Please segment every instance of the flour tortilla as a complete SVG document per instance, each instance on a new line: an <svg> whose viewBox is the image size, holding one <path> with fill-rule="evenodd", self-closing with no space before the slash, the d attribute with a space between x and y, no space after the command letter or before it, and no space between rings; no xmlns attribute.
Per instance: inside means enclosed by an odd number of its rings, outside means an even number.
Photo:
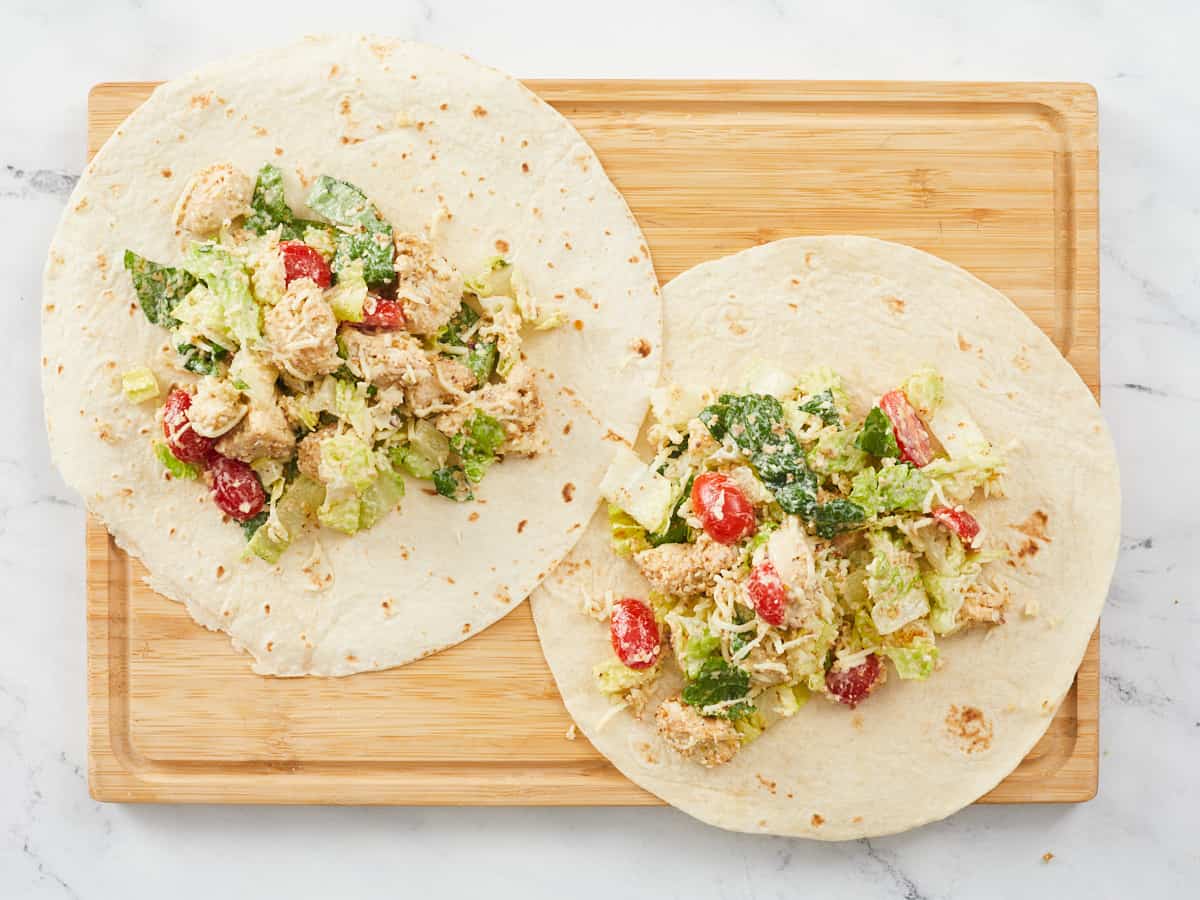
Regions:
<svg viewBox="0 0 1200 900"><path fill-rule="evenodd" d="M649 389L657 379L661 331L659 290L642 233L592 151L566 120L513 79L459 55L416 44L358 36L324 37L214 66L163 86L117 130L78 183L50 250L44 281L43 354L46 416L53 456L62 473L123 547L146 563L154 589L185 604L198 623L230 632L235 645L251 653L258 673L340 675L398 665L466 639L513 609L574 545L592 512L611 448L606 433L633 438L646 410ZM291 206L304 214L302 181L325 173L358 185L398 230L415 232L432 225L435 245L469 277L500 253L521 269L535 298L563 305L571 325L530 338L524 345L548 409L549 452L532 460L511 458L490 471L473 504L455 504L421 491L428 483L411 481L401 512L351 539L325 529L288 549L278 567L240 559L245 543L240 527L223 519L201 483L166 482L152 452L154 403L132 406L120 396L120 373L150 363L164 386L181 377L165 367L167 332L145 321L121 261L126 247L158 262L182 262L170 214L189 176L207 164L229 160L251 176L267 161L284 170ZM329 571L333 582L313 591Z"/></svg>
<svg viewBox="0 0 1200 900"><path fill-rule="evenodd" d="M840 371L861 409L924 363L937 364L950 391L962 392L971 415L994 442L1020 441L1009 453L1008 498L971 504L988 531L1025 554L1006 574L1013 595L1005 625L953 636L938 642L946 666L922 683L894 678L853 712L815 696L794 718L779 722L725 766L707 770L674 754L653 732L653 706L641 722L622 711L601 727L611 707L592 683L591 667L610 654L608 628L579 611L583 595L646 596L648 587L633 565L612 556L603 510L563 566L531 598L540 639L568 708L585 735L633 781L695 817L723 828L822 839L847 839L898 832L947 816L989 791L1020 762L1046 729L1071 682L1098 619L1115 562L1119 533L1119 489L1113 447L1099 410L1085 385L1040 330L1004 296L957 267L909 247L858 237L823 237L778 241L688 270L664 287L664 382L736 388L748 362L757 357L794 372L825 363Z"/></svg>

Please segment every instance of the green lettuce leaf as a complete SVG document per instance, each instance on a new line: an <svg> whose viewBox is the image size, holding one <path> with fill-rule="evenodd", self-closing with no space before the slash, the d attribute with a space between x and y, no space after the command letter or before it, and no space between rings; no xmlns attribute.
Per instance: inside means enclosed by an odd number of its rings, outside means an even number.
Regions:
<svg viewBox="0 0 1200 900"><path fill-rule="evenodd" d="M748 697L750 683L749 674L739 667L730 665L720 655L708 657L702 664L696 674L682 690L682 701L702 712L704 708L717 703ZM738 719L751 715L756 711L756 707L747 699L742 702L725 707L713 715L724 718Z"/></svg>
<svg viewBox="0 0 1200 900"><path fill-rule="evenodd" d="M197 465L184 462L176 458L166 443L156 442L154 446L154 452L156 457L163 466L173 477L192 480L199 478L200 470Z"/></svg>
<svg viewBox="0 0 1200 900"><path fill-rule="evenodd" d="M307 199L308 206L338 227L337 248L331 267L336 274L356 259L363 262L363 276L368 284L390 283L395 280L393 234L392 227L362 192L352 184L322 175L317 180Z"/></svg>
<svg viewBox="0 0 1200 900"><path fill-rule="evenodd" d="M124 267L130 274L138 301L148 322L169 329L174 329L181 323L172 316L175 307L197 284L196 278L189 272L183 269L166 266L150 261L127 249L124 254Z"/></svg>
<svg viewBox="0 0 1200 900"><path fill-rule="evenodd" d="M877 457L899 457L899 450L894 434L892 422L880 407L874 407L868 414L855 443L858 448Z"/></svg>

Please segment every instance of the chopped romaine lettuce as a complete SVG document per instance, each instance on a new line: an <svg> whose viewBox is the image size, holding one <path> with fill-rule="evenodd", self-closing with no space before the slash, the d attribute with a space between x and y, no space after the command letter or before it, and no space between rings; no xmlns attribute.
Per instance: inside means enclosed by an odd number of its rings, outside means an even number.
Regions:
<svg viewBox="0 0 1200 900"><path fill-rule="evenodd" d="M838 425L841 420L841 414L832 390L828 388L818 393L810 396L799 402L798 408L802 411L819 417L824 425Z"/></svg>
<svg viewBox="0 0 1200 900"><path fill-rule="evenodd" d="M600 493L606 500L622 509L649 532L658 532L665 529L675 508L676 494L671 481L656 472L628 448L622 445L618 449L600 487Z"/></svg>
<svg viewBox="0 0 1200 900"><path fill-rule="evenodd" d="M174 329L179 323L173 315L174 308L196 285L196 278L187 270L161 265L150 261L127 249L124 254L124 267L130 274L138 301L148 321L168 329Z"/></svg>
<svg viewBox="0 0 1200 900"><path fill-rule="evenodd" d="M760 394L744 395L722 394L718 401L701 411L699 418L717 441L724 441L728 436L751 461L760 479L774 495L776 500L785 511L812 519L816 512L818 480L816 474L809 469L794 434L784 426L782 405L775 397Z"/></svg>
<svg viewBox="0 0 1200 900"><path fill-rule="evenodd" d="M861 430L855 441L855 446L864 451L880 458L899 456L899 450L895 437L892 422L880 407L873 407L868 414Z"/></svg>
<svg viewBox="0 0 1200 900"><path fill-rule="evenodd" d="M223 347L202 338L196 338L198 343L182 343L176 346L177 351L183 358L183 368L199 375L215 375L218 371L219 363L228 356L228 351Z"/></svg>
<svg viewBox="0 0 1200 900"><path fill-rule="evenodd" d="M806 457L809 466L816 472L822 475L826 475L857 472L867 466L868 460L866 453L856 445L856 436L851 429L822 429L816 442L810 449Z"/></svg>
<svg viewBox="0 0 1200 900"><path fill-rule="evenodd" d="M328 495L318 512L318 519L321 525L341 532L350 535L356 534L360 527L361 502L358 496L345 496L339 500L332 501Z"/></svg>
<svg viewBox="0 0 1200 900"><path fill-rule="evenodd" d="M173 477L185 479L197 479L201 471L197 465L184 462L176 458L166 443L156 442L154 446L154 452L156 457L163 466Z"/></svg>
<svg viewBox="0 0 1200 900"><path fill-rule="evenodd" d="M459 502L467 502L475 499L470 484L462 468L458 466L444 466L435 470L432 476L435 488L438 494Z"/></svg>
<svg viewBox="0 0 1200 900"><path fill-rule="evenodd" d="M137 404L158 396L160 392L159 387L153 372L148 367L139 367L125 372L122 376L122 390L125 397L129 402Z"/></svg>
<svg viewBox="0 0 1200 900"><path fill-rule="evenodd" d="M934 644L922 642L910 647L894 647L886 646L880 649L893 663L900 678L907 679L925 680L933 671L939 655L938 649Z"/></svg>
<svg viewBox="0 0 1200 900"><path fill-rule="evenodd" d="M363 276L368 284L385 284L395 280L394 251L391 226L362 192L352 184L322 175L317 180L307 199L308 206L338 227L337 248L331 267L337 275L354 260L362 260Z"/></svg>
<svg viewBox="0 0 1200 900"><path fill-rule="evenodd" d="M596 665L593 669L593 676L600 691L609 695L620 695L636 687L641 687L654 681L660 673L662 667L657 663L644 669L632 669L613 657Z"/></svg>
<svg viewBox="0 0 1200 900"><path fill-rule="evenodd" d="M327 227L316 227L309 225L304 228L303 237L303 242L319 252L324 259L328 262L332 260L336 253L336 244L332 233Z"/></svg>
<svg viewBox="0 0 1200 900"><path fill-rule="evenodd" d="M864 522L866 515L864 508L852 501L840 498L836 498L817 505L814 517L815 528L819 536L829 539L840 533L856 528Z"/></svg>
<svg viewBox="0 0 1200 900"><path fill-rule="evenodd" d="M370 443L374 436L374 421L367 407L368 385L363 382L334 379L334 394L333 413L340 419L351 426L355 433L363 442Z"/></svg>
<svg viewBox="0 0 1200 900"><path fill-rule="evenodd" d="M937 458L921 469L926 476L934 481L948 500L961 503L967 501L977 489L983 488L986 493L991 493L998 485L1007 468L1007 463L1002 455L994 451L987 451L971 456L961 456L956 459Z"/></svg>
<svg viewBox="0 0 1200 900"><path fill-rule="evenodd" d="M628 514L614 504L609 503L608 508L611 545L617 556L624 558L630 558L634 554L650 547L645 529Z"/></svg>
<svg viewBox="0 0 1200 900"><path fill-rule="evenodd" d="M371 528L387 514L398 506L405 492L403 479L391 468L385 467L380 469L379 474L369 487L362 493L359 526L360 530Z"/></svg>
<svg viewBox="0 0 1200 900"><path fill-rule="evenodd" d="M866 568L867 575L866 584L869 596L873 604L871 614L873 622L881 635L889 634L929 612L929 603L921 582L920 571L911 553L885 530L870 534L870 545L873 558Z"/></svg>
<svg viewBox="0 0 1200 900"><path fill-rule="evenodd" d="M460 458L463 472L470 484L476 484L481 481L488 467L496 460L498 451L505 439L505 431L499 420L476 408L461 430L450 441L450 447Z"/></svg>
<svg viewBox="0 0 1200 900"><path fill-rule="evenodd" d="M207 285L219 308L224 332L238 344L244 346L257 344L261 341L260 310L250 290L249 278L241 262L225 248L214 242L192 242L186 256L188 269ZM229 346L228 339L223 342L218 335L205 333L224 346ZM178 314L177 318L188 321Z"/></svg>
<svg viewBox="0 0 1200 900"><path fill-rule="evenodd" d="M701 714L732 719L739 719L753 714L757 709L747 698L750 683L749 674L739 666L731 665L720 655L707 657L684 688L681 697L683 702L696 708ZM734 700L742 701L714 709L707 714L705 709Z"/></svg>
<svg viewBox="0 0 1200 900"><path fill-rule="evenodd" d="M464 280L464 289L480 299L498 295L513 296L514 292L511 283L512 268L506 259L501 256L496 256L487 261L483 270L478 276Z"/></svg>
<svg viewBox="0 0 1200 900"><path fill-rule="evenodd" d="M354 260L349 262L339 271L337 283L327 291L326 297L338 321L361 322L364 316L364 305L369 291L363 275L363 264L361 260Z"/></svg>
<svg viewBox="0 0 1200 900"><path fill-rule="evenodd" d="M354 434L346 433L325 438L320 445L320 479L327 485L333 495L345 493L347 489L357 494L366 489L376 477L376 467L370 446Z"/></svg>
<svg viewBox="0 0 1200 900"><path fill-rule="evenodd" d="M855 475L852 483L851 500L872 516L898 511L922 512L924 500L933 485L923 469L919 469L906 463L882 466L878 471L867 467Z"/></svg>
<svg viewBox="0 0 1200 900"><path fill-rule="evenodd" d="M910 403L921 418L928 422L938 411L944 401L944 380L934 367L926 366L919 369L909 376L901 386Z"/></svg>
<svg viewBox="0 0 1200 900"><path fill-rule="evenodd" d="M697 678L706 661L715 654L719 654L720 638L710 632L707 628L703 628L698 634L688 636L683 645L680 655L681 666L688 678Z"/></svg>
<svg viewBox="0 0 1200 900"><path fill-rule="evenodd" d="M308 223L298 219L286 201L281 170L270 164L265 164L259 169L251 201L251 212L244 221L245 228L257 234L262 235L278 227L281 231L281 238L285 240L299 239Z"/></svg>

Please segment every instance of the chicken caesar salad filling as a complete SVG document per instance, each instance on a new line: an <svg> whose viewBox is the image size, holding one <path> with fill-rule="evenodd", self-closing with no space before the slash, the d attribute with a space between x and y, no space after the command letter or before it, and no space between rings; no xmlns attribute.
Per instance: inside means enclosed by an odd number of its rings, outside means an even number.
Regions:
<svg viewBox="0 0 1200 900"><path fill-rule="evenodd" d="M815 694L853 709L883 684L890 671L901 679L925 680L939 669L938 640L968 627L1002 625L1008 593L992 571L1007 551L993 549L968 505L999 492L1006 463L933 368L922 368L860 415L853 409L839 375L823 367L795 379L781 372L761 369L749 378L745 392L696 395L674 386L655 391L650 439L656 454L648 462L622 447L603 481L614 551L634 562L651 587L648 597L589 598L590 612L609 623L613 656L595 665L595 683L617 706L641 717L653 702L657 731L676 752L708 767L723 764L775 722L793 715ZM679 676L663 679L673 666L683 678L682 691L662 699Z"/></svg>
<svg viewBox="0 0 1200 900"><path fill-rule="evenodd" d="M127 249L123 260L145 317L171 334L167 352L173 379L164 392L149 365L125 372L121 386L131 403L156 402L163 436L152 448L170 478L205 479L220 510L243 527L250 552L273 564L309 523L350 535L371 527L399 505L405 489L404 475L430 482L437 495L468 502L490 466L508 455L533 456L544 448L543 409L531 370L522 360L522 331L560 325L561 314L539 307L511 263L497 256L475 278L466 278L421 234L400 232L355 185L324 175L314 181L305 203L313 217L302 218L286 203L281 170L264 164L254 181L230 164L215 164L193 175L174 210L177 233L187 242L182 265L163 265Z"/></svg>

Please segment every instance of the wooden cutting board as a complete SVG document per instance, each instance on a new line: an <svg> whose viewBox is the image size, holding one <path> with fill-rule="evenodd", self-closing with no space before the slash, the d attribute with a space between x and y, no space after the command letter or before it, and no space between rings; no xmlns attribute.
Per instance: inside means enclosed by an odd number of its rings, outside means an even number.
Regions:
<svg viewBox="0 0 1200 900"><path fill-rule="evenodd" d="M596 150L644 228L662 282L699 262L785 236L856 233L907 243L959 264L1010 296L1050 336L1096 394L1099 388L1097 236L1097 103L1092 87L1072 84L1017 84L638 81L534 81L529 86L566 115ZM343 679L273 679L257 677L224 636L195 626L182 607L146 589L140 564L124 556L96 522L87 531L89 694L89 782L94 798L111 801L415 804L654 804L660 801L627 781L582 738L567 739L570 722L541 654L527 604L464 644L404 668ZM982 802L1074 802L1092 798L1098 779L1098 647L1094 635L1073 688L1033 753ZM112 83L95 86L89 97L89 155L149 95L152 83Z"/></svg>

